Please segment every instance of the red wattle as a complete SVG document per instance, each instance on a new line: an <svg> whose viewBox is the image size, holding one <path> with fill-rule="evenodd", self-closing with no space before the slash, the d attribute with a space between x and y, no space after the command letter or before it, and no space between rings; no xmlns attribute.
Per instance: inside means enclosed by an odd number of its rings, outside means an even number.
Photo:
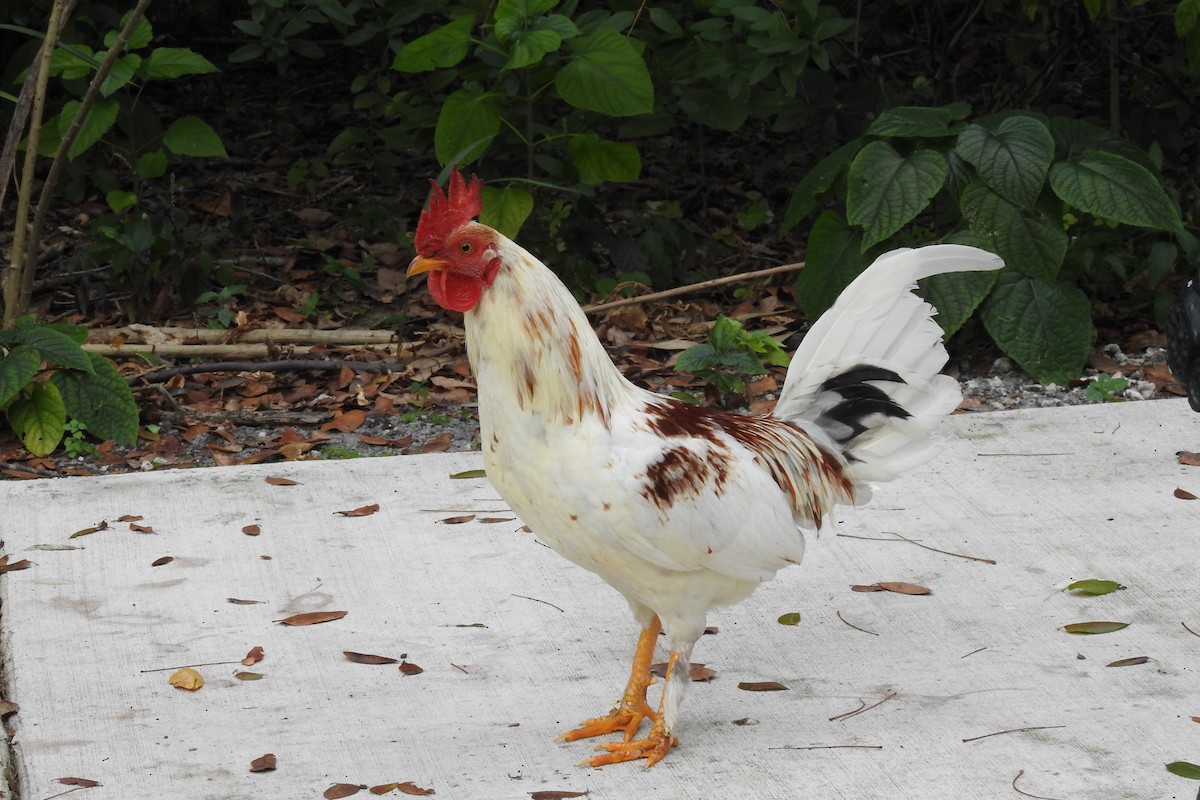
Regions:
<svg viewBox="0 0 1200 800"><path fill-rule="evenodd" d="M483 283L479 278L463 276L444 269L432 271L428 274L428 285L432 296L439 305L449 310L465 312L473 308L478 302L482 293Z"/></svg>

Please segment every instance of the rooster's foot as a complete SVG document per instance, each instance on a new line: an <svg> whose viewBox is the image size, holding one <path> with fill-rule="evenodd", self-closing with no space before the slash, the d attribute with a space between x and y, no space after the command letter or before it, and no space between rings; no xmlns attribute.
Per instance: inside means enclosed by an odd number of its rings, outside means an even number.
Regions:
<svg viewBox="0 0 1200 800"><path fill-rule="evenodd" d="M664 732L657 723L645 739L631 741L602 743L596 748L607 752L584 760L578 765L597 767L645 758L647 768L662 760L670 749L678 745L678 739Z"/></svg>
<svg viewBox="0 0 1200 800"><path fill-rule="evenodd" d="M638 707L624 703L605 716L585 720L579 727L559 735L559 739L571 741L619 732L624 733L624 742L631 742L643 719L648 718L653 722L659 717L644 701Z"/></svg>

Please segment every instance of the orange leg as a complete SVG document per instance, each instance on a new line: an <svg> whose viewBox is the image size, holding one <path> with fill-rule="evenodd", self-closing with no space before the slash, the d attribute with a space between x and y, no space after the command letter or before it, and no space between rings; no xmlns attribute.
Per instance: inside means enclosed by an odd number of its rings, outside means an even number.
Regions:
<svg viewBox="0 0 1200 800"><path fill-rule="evenodd" d="M630 741L628 737L622 742L608 742L599 744L596 749L608 752L583 760L579 765L597 767L645 758L647 769L662 760L670 749L678 744L678 740L672 736L666 728L666 699L679 658L677 652L671 652L667 665L663 695L651 729L647 737L643 739Z"/></svg>
<svg viewBox="0 0 1200 800"><path fill-rule="evenodd" d="M557 737L567 741L572 741L622 731L626 742L632 741L644 717L656 721L658 716L646 703L646 692L653 679L650 670L656 643L661 627L660 619L655 615L639 637L629 681L620 704L607 715L586 720L578 727Z"/></svg>

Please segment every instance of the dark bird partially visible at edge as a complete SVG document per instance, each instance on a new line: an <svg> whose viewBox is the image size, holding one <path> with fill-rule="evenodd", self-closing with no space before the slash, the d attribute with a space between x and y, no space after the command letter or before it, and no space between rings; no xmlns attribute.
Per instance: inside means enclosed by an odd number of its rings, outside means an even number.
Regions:
<svg viewBox="0 0 1200 800"><path fill-rule="evenodd" d="M1200 278L1192 278L1169 309L1166 326L1166 345L1168 366L1176 379L1187 390L1190 406L1195 411L1200 413Z"/></svg>

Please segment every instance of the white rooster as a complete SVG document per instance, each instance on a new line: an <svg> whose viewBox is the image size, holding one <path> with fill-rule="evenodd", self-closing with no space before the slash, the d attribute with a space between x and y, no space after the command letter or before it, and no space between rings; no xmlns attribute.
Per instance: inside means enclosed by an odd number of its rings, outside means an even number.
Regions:
<svg viewBox="0 0 1200 800"><path fill-rule="evenodd" d="M943 245L887 253L855 280L809 331L791 362L777 405L769 416L746 416L689 405L634 386L618 372L571 293L541 261L498 232L473 220L481 209L481 181L466 182L455 168L447 195L435 182L429 205L420 217L409 276L427 272L430 293L442 307L464 313L469 358L477 382L483 456L488 478L512 508L546 544L574 563L601 576L625 597L641 630L625 695L612 711L562 735L569 740L620 732L624 740L602 743L602 753L580 763L595 766L644 758L651 767L675 745L679 706L689 678L689 659L711 608L737 602L804 555L804 530L817 530L836 504L864 503L869 496L868 481L886 481L932 457L930 428L962 400L957 381L938 373L947 359L932 307L910 291L918 279L944 272L999 269L1000 258L972 247ZM661 699L656 710L646 700L655 643L664 630L669 654ZM646 737L636 738L646 719L652 723Z"/></svg>

